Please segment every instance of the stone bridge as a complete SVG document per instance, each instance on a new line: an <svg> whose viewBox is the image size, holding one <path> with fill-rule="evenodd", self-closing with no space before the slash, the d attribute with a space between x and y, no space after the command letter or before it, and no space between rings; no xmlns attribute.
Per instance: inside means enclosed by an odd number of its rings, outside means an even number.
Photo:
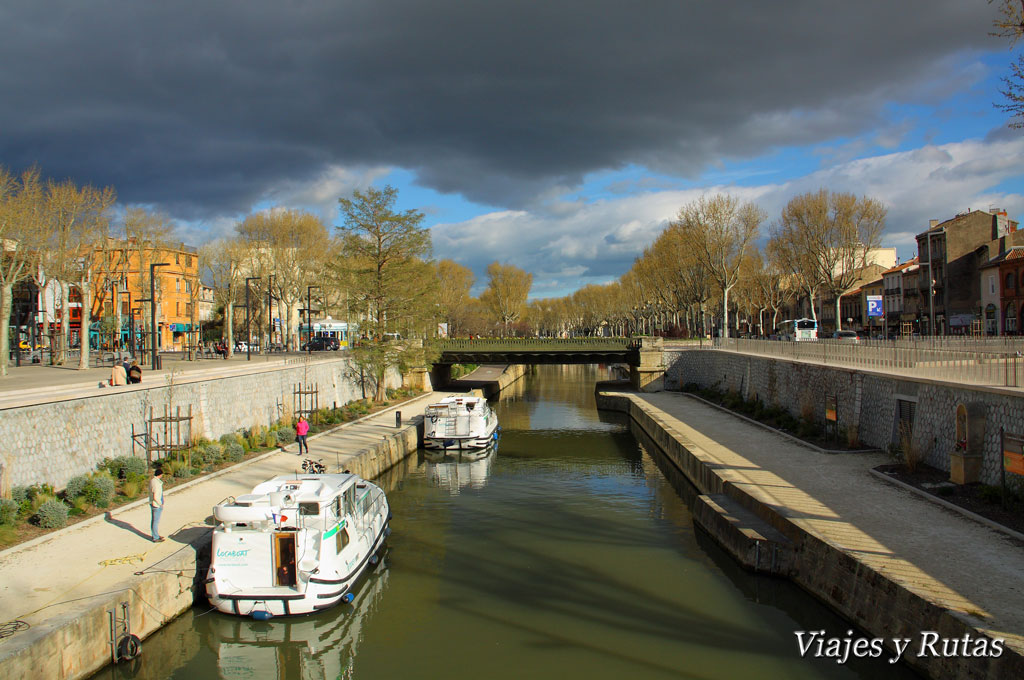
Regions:
<svg viewBox="0 0 1024 680"><path fill-rule="evenodd" d="M506 338L452 339L439 341L440 356L434 361L435 367L444 370L452 364L607 364L619 363L630 365L631 380L635 388L644 391L660 391L664 380L663 338L638 338Z"/></svg>

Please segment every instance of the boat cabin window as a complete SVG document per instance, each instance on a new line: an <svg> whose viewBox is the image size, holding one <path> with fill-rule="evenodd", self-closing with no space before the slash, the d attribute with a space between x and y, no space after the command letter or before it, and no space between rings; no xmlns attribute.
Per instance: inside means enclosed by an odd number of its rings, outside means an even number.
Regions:
<svg viewBox="0 0 1024 680"><path fill-rule="evenodd" d="M341 497L335 497L331 506L332 512L332 519L336 519L341 516Z"/></svg>
<svg viewBox="0 0 1024 680"><path fill-rule="evenodd" d="M336 552L341 553L344 548L348 545L350 538L346 528L340 528L336 535Z"/></svg>
<svg viewBox="0 0 1024 680"><path fill-rule="evenodd" d="M315 502L299 502L299 514L302 516L315 516L319 515L319 505Z"/></svg>
<svg viewBox="0 0 1024 680"><path fill-rule="evenodd" d="M345 513L348 515L353 515L355 508L355 490L354 486L350 486L345 492Z"/></svg>

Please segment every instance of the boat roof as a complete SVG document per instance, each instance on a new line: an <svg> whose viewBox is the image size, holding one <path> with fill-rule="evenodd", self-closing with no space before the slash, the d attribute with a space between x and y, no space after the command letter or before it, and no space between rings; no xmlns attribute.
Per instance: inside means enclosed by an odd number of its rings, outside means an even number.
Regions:
<svg viewBox="0 0 1024 680"><path fill-rule="evenodd" d="M285 492L294 495L297 501L326 501L335 496L340 491L354 483L364 481L356 475L352 474L341 473L339 474L324 474L300 476L290 475L281 475L261 483L254 488L251 494L238 497L236 501L251 502L261 499L274 492Z"/></svg>
<svg viewBox="0 0 1024 680"><path fill-rule="evenodd" d="M467 396L451 396L444 398L440 401L429 405L428 408L435 407L464 404L469 403L477 404L481 402L487 403L484 397L465 395Z"/></svg>

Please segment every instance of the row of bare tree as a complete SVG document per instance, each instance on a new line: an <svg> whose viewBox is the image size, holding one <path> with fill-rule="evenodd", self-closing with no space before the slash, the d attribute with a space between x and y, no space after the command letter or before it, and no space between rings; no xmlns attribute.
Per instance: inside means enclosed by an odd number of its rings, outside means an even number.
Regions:
<svg viewBox="0 0 1024 680"><path fill-rule="evenodd" d="M760 208L727 195L705 196L683 207L676 216L619 280L606 285L589 285L563 298L531 301L528 312L530 331L548 335L601 333L604 325L612 335L652 332L655 323L669 323L692 337L709 334L712 315L717 319L724 335L730 326L730 314L741 313L757 319L770 312L772 328L776 327L780 310L798 298L810 304L809 313L817 319L817 305L827 298L835 305L835 319L840 319L839 300L858 280L884 230L886 210L876 199L822 190L794 197L768 229L769 236L762 253L756 243L768 216Z"/></svg>

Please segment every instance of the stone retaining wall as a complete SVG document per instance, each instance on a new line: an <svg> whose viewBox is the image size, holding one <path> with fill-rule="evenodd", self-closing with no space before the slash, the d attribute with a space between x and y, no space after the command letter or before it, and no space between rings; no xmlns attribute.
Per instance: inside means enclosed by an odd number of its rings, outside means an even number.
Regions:
<svg viewBox="0 0 1024 680"><path fill-rule="evenodd" d="M598 385L597 408L621 411L629 414L635 426L639 427L702 494L722 494L732 499L783 534L795 547L795 554L788 570L792 580L840 614L873 635L884 638L901 637L917 639L921 631L935 631L943 638L991 638L988 634L974 626L964 615L937 605L858 559L856 554L829 543L809 533L789 520L780 508L761 503L742 488L720 478L714 464L703 460L700 449L658 415L659 411L625 394L602 393ZM910 649L903 657L910 665L934 678L987 678L993 680L1024 677L1024 659L1017 650L1007 646L1001 656L995 658L962 656L944 657L915 657ZM715 540L724 543L729 537L722 534L722 524L709 523L703 526Z"/></svg>
<svg viewBox="0 0 1024 680"><path fill-rule="evenodd" d="M133 444L132 431L145 433L150 406L160 416L166 406L174 411L179 405L184 413L191 404L193 415L193 436L215 439L223 434L258 425L268 425L293 412L293 389L298 382L318 386L320 407L340 405L363 397L358 382L358 371L349 357L291 365L276 365L261 371L222 377L194 377L186 373L176 375L173 380L156 378L149 384L96 390L96 395L0 410L0 489L46 482L60 490L72 476L92 472L104 458L126 455L145 456L144 450ZM393 369L387 376L387 386L401 386L401 375Z"/></svg>
<svg viewBox="0 0 1024 680"><path fill-rule="evenodd" d="M869 446L887 450L899 443L900 402L914 411L912 440L924 455L924 462L948 472L956 438L955 411L958 404L972 405L985 416L980 482L999 485L1002 457L1000 447L1000 426L1011 432L1024 432L1024 394L1005 388L963 385L928 379L917 379L708 349L666 351L666 384L669 389L680 389L687 383L737 392L748 399L757 397L767 405L779 405L797 417L810 412L818 422L825 422L825 396L837 396L838 426L842 432L855 427L858 440ZM1009 485L1024 489L1024 480L1007 474Z"/></svg>
<svg viewBox="0 0 1024 680"><path fill-rule="evenodd" d="M114 592L88 599L72 611L37 625L0 649L0 678L55 678L71 680L88 677L110 663L108 610L120 611L121 602L129 605L131 632L144 639L192 606L196 601L205 602L205 579L209 561L211 527L192 527L175 534L175 540L185 543L182 549L158 563L153 571L146 570L122 583ZM388 492L394 487L394 482L405 475L397 468L406 460L414 468L418 441L422 436L422 416L418 416L400 431L387 436L347 463L348 469L366 479L372 479ZM60 540L56 534L51 540Z"/></svg>

